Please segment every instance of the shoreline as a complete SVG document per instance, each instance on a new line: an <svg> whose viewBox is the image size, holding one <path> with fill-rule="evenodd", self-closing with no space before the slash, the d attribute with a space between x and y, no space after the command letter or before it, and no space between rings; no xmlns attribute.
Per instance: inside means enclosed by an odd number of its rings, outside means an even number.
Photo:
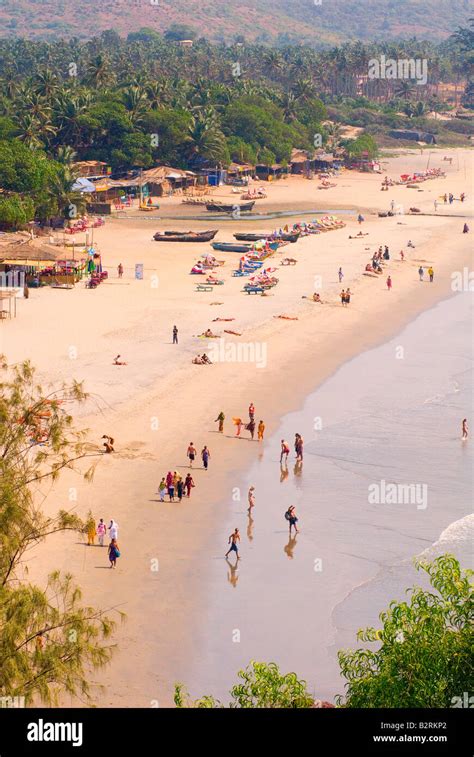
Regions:
<svg viewBox="0 0 474 757"><path fill-rule="evenodd" d="M116 635L118 650L110 667L95 677L108 687L98 706L147 706L157 698L161 706L171 706L176 670L200 653L192 619L206 616L209 567L207 553L224 539L219 530L224 516L215 509L240 481L259 448L250 443L236 447L230 420L254 401L258 419L265 419L267 436L271 436L282 416L303 405L305 398L351 358L388 340L420 313L449 296L450 274L470 264L470 254L455 217L439 230L415 223L417 216L404 216L401 230L398 218L368 219L364 227L372 238L348 242L347 237L356 227L350 221L345 229L305 239L284 249L298 255L296 270L282 272L275 296L252 302L230 281L236 296L224 309L209 309L209 297L190 296L189 279L173 291L177 279L198 251L151 251L147 270L160 265L160 301L155 303L149 291L137 290L137 282L111 282L107 290L73 292L82 321L74 332L72 320L65 311L63 330L57 329L54 358L47 364L40 345L32 345L32 361L37 363L41 377L86 375L86 386L102 397L99 414L90 405L77 424L89 424L93 439L113 429L117 453L102 459L93 485L80 487L76 508L82 516L90 506L96 516L114 517L121 526L122 561L117 572L98 570L97 550L78 545L73 572L84 593L85 602L105 607L121 604L129 619ZM191 357L199 348L192 336L216 315L238 315L245 341L266 343L270 360L263 372L250 365L221 363L210 367L189 365ZM185 448L192 438L198 448L205 442L211 449L210 472L196 471L192 500L173 505L160 505L154 492L160 479L169 469L186 470ZM70 537L61 533L36 549L30 567L35 580L40 580L51 566L71 570L66 548L72 549ZM383 239L389 243L394 257L410 235L418 242L405 263L392 259L378 281L361 275L362 262ZM344 265L346 286L356 287L350 309L337 305L338 282L333 279L339 261ZM179 361L171 365L172 344L163 341L164 327L169 340L169 313L188 325L180 328ZM56 510L77 478L67 473L46 503L49 511ZM311 273L329 283L320 289L328 303L321 306L299 298L312 292ZM127 369L108 368L100 359L117 347L130 362ZM416 269L421 261L436 266L435 283L418 283ZM48 320L48 308L57 293L49 292L50 304L33 302L40 334ZM113 318L99 320L104 309L121 307L120 292L127 317L117 326ZM280 312L297 313L299 320L291 323L272 318L278 299ZM226 415L225 434L217 435L213 421L222 408ZM85 314L95 326L94 344L83 337ZM116 256L112 243L118 244L117 229L111 224L108 257ZM67 355L68 346L77 343L80 358L73 366ZM386 292L383 282L388 271L394 280L394 291ZM135 229L122 230L124 246L133 240ZM11 340L7 356L20 354L19 344ZM436 180L430 188L437 192L447 180ZM159 559L159 572L149 570L152 559ZM130 285L130 303L120 289ZM158 430L151 428L151 419L159 418ZM137 360L145 350L147 363ZM159 309L162 313L159 326L155 325ZM394 306L387 310L387 296ZM169 277L164 264L171 266Z"/></svg>

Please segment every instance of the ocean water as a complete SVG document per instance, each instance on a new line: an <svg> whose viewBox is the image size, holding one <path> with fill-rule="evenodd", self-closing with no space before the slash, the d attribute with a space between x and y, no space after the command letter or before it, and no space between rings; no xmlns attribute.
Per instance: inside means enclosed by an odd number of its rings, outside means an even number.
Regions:
<svg viewBox="0 0 474 757"><path fill-rule="evenodd" d="M197 636L199 656L186 666L185 679L192 695L213 694L225 702L238 670L252 660L277 662L283 671L296 671L318 698L330 699L345 691L337 663L337 650L357 646L356 633L361 626L378 625L378 616L393 599L406 599L406 589L415 583L427 584L413 566L414 556L433 557L448 551L456 555L463 567L472 567L474 523L472 508L474 437L461 441L461 421L466 416L474 432L472 371L473 365L472 293L459 293L422 314L392 340L349 361L307 398L301 409L282 418L279 430L266 442L255 464L240 479L241 500L226 498L219 505L229 513L221 535L223 550L212 549L208 600L192 632ZM241 533L241 560L235 568L235 559L223 560L228 535L237 525ZM284 513L290 504L295 504L301 533L290 539ZM305 439L303 465L294 466L293 440L296 431ZM288 469L279 467L280 439L291 442ZM247 514L247 489L254 484L257 502L250 520ZM390 484L413 488L397 490L393 500L386 496Z"/></svg>

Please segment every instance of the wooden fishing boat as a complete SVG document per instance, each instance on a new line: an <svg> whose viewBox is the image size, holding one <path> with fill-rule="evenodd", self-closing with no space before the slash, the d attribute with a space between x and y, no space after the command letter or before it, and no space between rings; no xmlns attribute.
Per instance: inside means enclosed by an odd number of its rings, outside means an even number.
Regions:
<svg viewBox="0 0 474 757"><path fill-rule="evenodd" d="M219 212L238 213L252 210L252 209L256 201L251 201L251 202L235 204L227 204L215 202L213 203L206 203L206 208L208 211Z"/></svg>
<svg viewBox="0 0 474 757"><path fill-rule="evenodd" d="M187 231L189 232L172 231L156 232L153 238L155 241L168 242L210 242L215 236L218 230L208 230L210 231L199 232Z"/></svg>
<svg viewBox="0 0 474 757"><path fill-rule="evenodd" d="M275 235L272 233L250 234L240 233L234 234L234 238L239 241L258 241L262 239L268 239L272 238L276 241L280 241L296 242L300 236L300 232L285 233L286 232L280 235Z"/></svg>
<svg viewBox="0 0 474 757"><path fill-rule="evenodd" d="M252 244L243 244L231 243L217 242L213 242L211 246L216 250L231 252L245 253L249 252L252 248Z"/></svg>

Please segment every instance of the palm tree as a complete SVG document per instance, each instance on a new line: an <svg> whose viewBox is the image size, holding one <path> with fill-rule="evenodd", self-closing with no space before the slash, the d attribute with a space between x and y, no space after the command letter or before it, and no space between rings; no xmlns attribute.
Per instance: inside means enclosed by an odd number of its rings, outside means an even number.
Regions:
<svg viewBox="0 0 474 757"><path fill-rule="evenodd" d="M50 137L56 133L55 127L50 123L42 123L37 117L28 112L24 112L17 115L14 119L18 134L18 139L23 142L32 149L42 149L48 141Z"/></svg>
<svg viewBox="0 0 474 757"><path fill-rule="evenodd" d="M395 88L395 95L407 101L410 99L414 91L415 86L412 80L400 80L397 84Z"/></svg>
<svg viewBox="0 0 474 757"><path fill-rule="evenodd" d="M58 162L67 167L71 170L73 164L77 158L77 154L71 146L67 145L61 145L56 149L55 160Z"/></svg>
<svg viewBox="0 0 474 757"><path fill-rule="evenodd" d="M279 104L283 112L285 122L288 123L297 119L297 115L296 111L297 107L297 99L291 90L290 92L285 92L279 99Z"/></svg>
<svg viewBox="0 0 474 757"><path fill-rule="evenodd" d="M145 90L144 90L137 86L131 86L122 91L122 100L129 114L131 123L137 126L141 124L147 111L147 96Z"/></svg>
<svg viewBox="0 0 474 757"><path fill-rule="evenodd" d="M35 92L43 98L50 99L60 86L58 78L50 69L45 69L36 74L34 81Z"/></svg>
<svg viewBox="0 0 474 757"><path fill-rule="evenodd" d="M52 204L59 214L71 219L81 215L85 212L87 203L83 195L72 188L75 182L75 176L68 166L61 166L58 170L52 177L48 185L47 193Z"/></svg>
<svg viewBox="0 0 474 757"><path fill-rule="evenodd" d="M215 120L210 118L204 113L193 117L189 126L187 134L188 152L189 159L191 163L195 162L197 158L214 161L218 161L222 156L225 145L225 137L218 127Z"/></svg>
<svg viewBox="0 0 474 757"><path fill-rule="evenodd" d="M92 86L97 89L103 88L112 82L114 78L112 71L109 57L105 53L100 53L94 57L87 67L87 82Z"/></svg>

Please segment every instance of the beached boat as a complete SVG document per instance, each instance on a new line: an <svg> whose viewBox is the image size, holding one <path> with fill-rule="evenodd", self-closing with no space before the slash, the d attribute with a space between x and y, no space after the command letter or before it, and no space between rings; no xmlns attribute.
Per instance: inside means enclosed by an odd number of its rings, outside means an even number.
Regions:
<svg viewBox="0 0 474 757"><path fill-rule="evenodd" d="M212 247L216 250L231 252L248 253L252 248L252 244L223 243L225 242L213 242Z"/></svg>
<svg viewBox="0 0 474 757"><path fill-rule="evenodd" d="M172 231L156 232L153 238L155 241L170 242L209 242L214 238L218 230L208 230L210 231L199 232L187 231L189 232Z"/></svg>
<svg viewBox="0 0 474 757"><path fill-rule="evenodd" d="M280 235L276 235L271 232L270 233L252 234L251 233L247 234L244 233L234 234L234 238L239 241L246 241L253 242L258 241L262 239L273 239L276 241L283 241L296 242L300 236L300 232L288 233L284 233Z"/></svg>
<svg viewBox="0 0 474 757"><path fill-rule="evenodd" d="M255 201L250 202L235 204L227 204L215 202L206 204L206 208L208 211L221 212L238 213L252 210L255 203Z"/></svg>

